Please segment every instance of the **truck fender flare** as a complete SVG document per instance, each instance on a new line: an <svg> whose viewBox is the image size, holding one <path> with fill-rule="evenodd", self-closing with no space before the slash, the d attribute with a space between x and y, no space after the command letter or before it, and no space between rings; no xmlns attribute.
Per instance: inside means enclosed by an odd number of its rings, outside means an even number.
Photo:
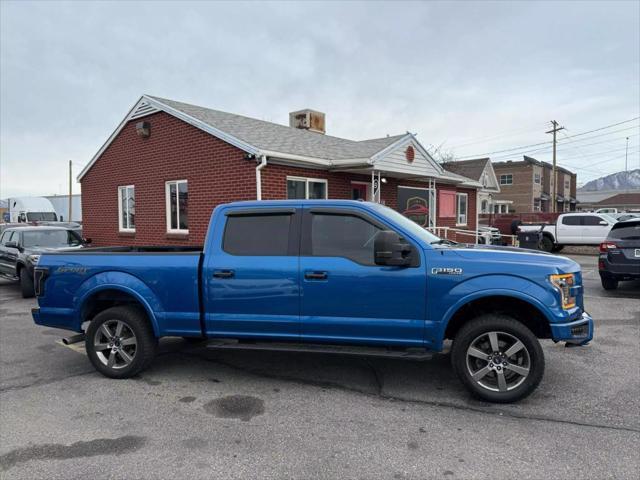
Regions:
<svg viewBox="0 0 640 480"><path fill-rule="evenodd" d="M77 316L81 325L82 321L81 314L90 298L101 291L108 290L118 290L131 296L139 302L145 310L152 326L155 335L158 336L160 331L158 321L155 312L162 312L162 306L157 297L146 284L136 277L127 273L110 271L112 272L103 272L96 275L84 282L78 290L74 302L77 306Z"/></svg>
<svg viewBox="0 0 640 480"><path fill-rule="evenodd" d="M460 309L472 301L487 297L502 296L511 297L528 303L539 310L551 324L554 320L554 316L547 304L553 305L558 303L558 301L551 292L526 279L519 277L515 277L498 275L493 277L500 277L499 280L503 282L508 281L517 288L519 284L521 288L515 289L505 288L489 288L479 289L461 297L452 305L448 308L443 317L441 333L444 333L451 319ZM471 282L481 279L482 283L487 281L486 276L473 278ZM456 287L450 292L455 294ZM463 282L462 286L470 282ZM544 303L546 299L549 303ZM468 284L465 288L469 288Z"/></svg>

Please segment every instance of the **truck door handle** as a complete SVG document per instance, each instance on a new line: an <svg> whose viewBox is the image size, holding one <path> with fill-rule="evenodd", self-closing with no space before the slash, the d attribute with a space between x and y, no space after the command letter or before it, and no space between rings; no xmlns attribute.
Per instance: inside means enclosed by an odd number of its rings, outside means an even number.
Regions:
<svg viewBox="0 0 640 480"><path fill-rule="evenodd" d="M305 276L304 274L305 279L312 280L323 280L327 279L327 275L328 276L326 271L314 271L312 272L305 272Z"/></svg>
<svg viewBox="0 0 640 480"><path fill-rule="evenodd" d="M235 273L233 270L214 270L213 277L218 278L230 278L234 277Z"/></svg>

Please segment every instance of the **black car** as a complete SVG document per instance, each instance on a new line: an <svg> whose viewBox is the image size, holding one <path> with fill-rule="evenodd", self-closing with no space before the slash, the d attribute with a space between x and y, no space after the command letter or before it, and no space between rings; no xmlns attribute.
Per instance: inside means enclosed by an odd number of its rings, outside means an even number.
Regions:
<svg viewBox="0 0 640 480"><path fill-rule="evenodd" d="M80 235L72 229L67 228L44 226L34 226L30 227L16 227L5 229L0 238L0 275L13 280L19 280L23 298L34 297L34 283L33 279L34 269L42 253L72 248L82 248L85 243Z"/></svg>
<svg viewBox="0 0 640 480"><path fill-rule="evenodd" d="M607 290L617 289L619 281L627 280L640 279L640 219L636 220L629 220L617 223L613 226L606 239L600 246L599 263L598 262L599 272L603 288Z"/></svg>

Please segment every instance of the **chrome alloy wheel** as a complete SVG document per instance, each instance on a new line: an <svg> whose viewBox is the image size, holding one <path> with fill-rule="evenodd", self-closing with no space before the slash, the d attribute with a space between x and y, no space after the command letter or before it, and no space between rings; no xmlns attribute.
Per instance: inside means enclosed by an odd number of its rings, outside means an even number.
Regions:
<svg viewBox="0 0 640 480"><path fill-rule="evenodd" d="M137 340L135 334L131 328L123 321L114 319L105 321L96 332L93 339L93 347L100 362L110 368L117 369L121 369L130 365L134 360L137 350Z"/></svg>
<svg viewBox="0 0 640 480"><path fill-rule="evenodd" d="M514 389L521 385L529 375L531 368L531 359L528 351L524 344L514 336L508 333L496 331L491 331L476 337L469 346L466 353L466 365L471 378L481 387L494 392L506 392Z"/></svg>

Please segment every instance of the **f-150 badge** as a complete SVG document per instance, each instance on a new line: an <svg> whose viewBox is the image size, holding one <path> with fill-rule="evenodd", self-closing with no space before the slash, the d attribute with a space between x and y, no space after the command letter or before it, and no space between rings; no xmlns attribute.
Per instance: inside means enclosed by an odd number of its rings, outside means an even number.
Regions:
<svg viewBox="0 0 640 480"><path fill-rule="evenodd" d="M463 273L463 269L458 267L436 267L438 268L433 268L431 269L431 273L435 275L460 275Z"/></svg>

